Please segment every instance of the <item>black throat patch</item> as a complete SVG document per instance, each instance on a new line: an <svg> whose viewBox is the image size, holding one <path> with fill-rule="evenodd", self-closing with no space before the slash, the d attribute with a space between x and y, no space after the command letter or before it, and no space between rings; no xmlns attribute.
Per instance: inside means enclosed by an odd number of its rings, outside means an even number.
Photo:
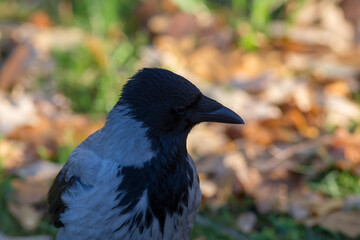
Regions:
<svg viewBox="0 0 360 240"><path fill-rule="evenodd" d="M140 233L146 228L150 227L156 217L160 226L160 230L163 234L166 215L172 216L174 214L182 215L184 210L188 205L189 191L193 185L194 171L187 158L187 154L172 154L172 159L166 159L170 157L160 153L147 162L140 168L129 166L125 167L119 166L117 176L123 178L117 189L118 193L116 200L119 201L116 207L122 209L121 214L125 214L131 212L138 203L146 190L149 205L143 217L143 213L138 213L132 220L127 222L120 226L116 231L120 230L125 225L129 225L131 228L135 226L139 229Z"/></svg>

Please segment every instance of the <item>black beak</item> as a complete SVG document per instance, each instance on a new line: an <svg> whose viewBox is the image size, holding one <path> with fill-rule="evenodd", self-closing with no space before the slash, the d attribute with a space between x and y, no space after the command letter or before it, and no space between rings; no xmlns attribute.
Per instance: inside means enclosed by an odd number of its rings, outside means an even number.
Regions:
<svg viewBox="0 0 360 240"><path fill-rule="evenodd" d="M237 114L231 110L225 107L221 104L214 100L203 95L198 102L197 107L198 107L196 113L194 113L193 118L194 122L198 123L203 122L218 122L225 123L240 124L244 124L244 122L242 118Z"/></svg>

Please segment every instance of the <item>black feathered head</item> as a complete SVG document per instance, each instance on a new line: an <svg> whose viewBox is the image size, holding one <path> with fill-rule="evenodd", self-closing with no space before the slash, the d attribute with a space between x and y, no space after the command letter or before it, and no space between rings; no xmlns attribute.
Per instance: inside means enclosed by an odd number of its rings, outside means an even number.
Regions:
<svg viewBox="0 0 360 240"><path fill-rule="evenodd" d="M131 115L137 120L143 122L146 127L164 133L188 133L193 126L201 122L217 122L243 124L243 120L235 113L214 100L203 95L197 87L185 78L170 71L158 68L144 68L134 75L124 86L121 97L118 104L125 104L129 109Z"/></svg>

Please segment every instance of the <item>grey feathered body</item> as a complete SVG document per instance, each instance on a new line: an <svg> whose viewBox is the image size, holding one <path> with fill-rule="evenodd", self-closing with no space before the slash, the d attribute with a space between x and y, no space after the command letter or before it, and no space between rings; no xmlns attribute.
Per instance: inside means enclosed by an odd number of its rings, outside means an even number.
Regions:
<svg viewBox="0 0 360 240"><path fill-rule="evenodd" d="M126 108L118 106L112 110L104 127L93 134L74 150L62 170L57 177L49 194L50 212L56 225L60 228L57 236L57 240L122 239L165 239L180 240L189 239L201 198L198 178L193 160L188 156L184 159L171 161L169 166L162 161L160 156L157 150L152 148L150 141L146 134L147 130L141 123L136 121L127 114ZM157 191L153 191L155 183Z"/></svg>

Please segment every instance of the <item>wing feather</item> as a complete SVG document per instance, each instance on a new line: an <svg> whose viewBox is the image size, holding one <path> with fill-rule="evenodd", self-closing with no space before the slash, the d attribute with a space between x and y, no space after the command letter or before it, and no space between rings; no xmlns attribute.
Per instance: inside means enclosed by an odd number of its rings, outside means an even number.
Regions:
<svg viewBox="0 0 360 240"><path fill-rule="evenodd" d="M87 191L91 189L93 185L96 180L99 161L95 154L89 151L76 149L69 158L67 162L62 169L58 174L55 179L48 193L48 199L49 209L48 211L51 217L51 220L55 227L59 228L64 227L64 223L61 220L61 214L65 212L68 207L64 202L62 196L66 193L71 194L73 193L72 189L80 190L74 187L79 185L81 189ZM83 181L86 179L88 181Z"/></svg>
<svg viewBox="0 0 360 240"><path fill-rule="evenodd" d="M48 195L49 213L51 216L52 223L53 223L55 227L60 228L58 227L63 227L64 225L60 219L60 215L65 211L67 207L62 200L61 195L62 197L63 193L73 186L76 181L80 181L80 178L76 176L71 176L66 182L66 177L67 171L66 169L62 169L58 174L54 181L54 182L49 191Z"/></svg>

